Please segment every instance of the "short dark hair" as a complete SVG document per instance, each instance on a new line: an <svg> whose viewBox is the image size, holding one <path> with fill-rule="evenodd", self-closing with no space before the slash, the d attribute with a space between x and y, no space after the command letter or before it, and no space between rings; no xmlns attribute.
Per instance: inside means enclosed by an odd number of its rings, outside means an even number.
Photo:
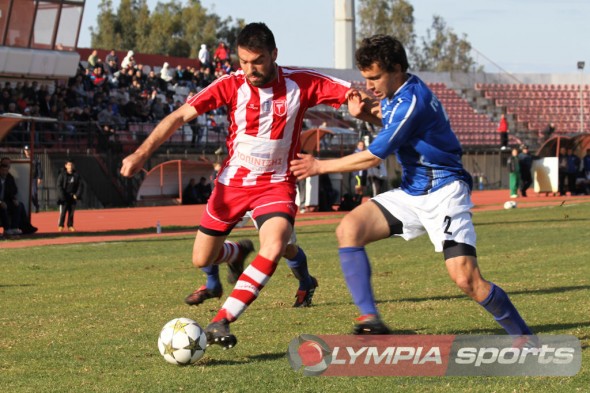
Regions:
<svg viewBox="0 0 590 393"><path fill-rule="evenodd" d="M377 63L384 71L391 72L395 71L395 65L399 64L403 72L406 72L409 67L406 52L401 42L395 38L391 36L379 34L363 39L360 46L357 50L355 55L357 67L362 70L370 68L373 63Z"/></svg>
<svg viewBox="0 0 590 393"><path fill-rule="evenodd" d="M245 26L238 35L237 42L238 47L267 50L271 52L276 49L276 45L273 33L265 24L261 22L251 23Z"/></svg>

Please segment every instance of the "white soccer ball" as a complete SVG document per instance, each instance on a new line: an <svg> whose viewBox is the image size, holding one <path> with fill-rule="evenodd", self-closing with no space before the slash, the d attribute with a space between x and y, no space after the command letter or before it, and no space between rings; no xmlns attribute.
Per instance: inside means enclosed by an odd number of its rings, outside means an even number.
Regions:
<svg viewBox="0 0 590 393"><path fill-rule="evenodd" d="M515 201L506 201L504 204L504 209L508 209L507 210L516 208L517 206L517 202Z"/></svg>
<svg viewBox="0 0 590 393"><path fill-rule="evenodd" d="M161 330L158 340L158 347L160 352L166 361L172 364L181 365L186 365L194 363L204 356L207 344L206 334L199 324L193 320L188 318L176 318L166 323Z"/></svg>

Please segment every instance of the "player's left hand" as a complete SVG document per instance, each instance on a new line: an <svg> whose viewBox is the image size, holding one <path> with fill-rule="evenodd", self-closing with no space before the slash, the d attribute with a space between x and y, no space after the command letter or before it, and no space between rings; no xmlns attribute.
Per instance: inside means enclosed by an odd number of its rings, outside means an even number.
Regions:
<svg viewBox="0 0 590 393"><path fill-rule="evenodd" d="M315 159L312 155L299 153L296 155L300 158L290 161L290 169L299 181L309 177L319 174L319 161Z"/></svg>

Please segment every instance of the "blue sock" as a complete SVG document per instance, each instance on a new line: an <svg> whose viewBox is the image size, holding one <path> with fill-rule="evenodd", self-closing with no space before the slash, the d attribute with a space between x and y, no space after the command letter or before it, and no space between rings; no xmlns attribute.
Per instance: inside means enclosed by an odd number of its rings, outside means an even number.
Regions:
<svg viewBox="0 0 590 393"><path fill-rule="evenodd" d="M339 249L339 254L341 266L348 287L354 302L361 312L361 315L372 314L378 315L372 290L371 283L371 267L364 247L344 247Z"/></svg>
<svg viewBox="0 0 590 393"><path fill-rule="evenodd" d="M497 322L506 330L509 335L532 335L533 333L521 317L516 309L503 289L490 282L491 286L490 292L485 300L480 303L486 310L492 314Z"/></svg>
<svg viewBox="0 0 590 393"><path fill-rule="evenodd" d="M295 276L299 281L299 290L306 290L312 288L313 282L310 275L309 275L306 255L302 249L298 246L298 251L296 255L293 260L287 259L287 263L289 267L292 271Z"/></svg>
<svg viewBox="0 0 590 393"><path fill-rule="evenodd" d="M211 265L206 267L201 268L201 269L207 276L206 287L211 290L220 288L223 286L222 285L219 278L219 265L215 265Z"/></svg>

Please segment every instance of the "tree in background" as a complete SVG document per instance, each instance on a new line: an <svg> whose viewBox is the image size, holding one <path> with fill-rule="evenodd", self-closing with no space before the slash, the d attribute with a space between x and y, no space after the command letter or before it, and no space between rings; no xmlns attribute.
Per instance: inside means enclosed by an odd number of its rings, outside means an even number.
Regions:
<svg viewBox="0 0 590 393"><path fill-rule="evenodd" d="M230 17L223 20L215 13L208 13L198 0L189 0L185 7L180 0L170 0L166 2L159 2L153 12L148 9L147 0L122 0L116 14L113 11L112 0L100 0L96 29L91 28L91 47L97 49L133 50L139 53L147 53L192 58L196 58L201 44L206 44L211 51L221 39L232 46L240 29L246 24L242 18L235 21Z"/></svg>
<svg viewBox="0 0 590 393"><path fill-rule="evenodd" d="M90 27L91 35L92 48L99 48L108 50L115 49L123 49L120 37L117 33L117 25L118 17L114 13L112 7L112 0L101 0L99 7L99 12L97 16L97 25L96 30Z"/></svg>
<svg viewBox="0 0 590 393"><path fill-rule="evenodd" d="M445 72L456 71L468 72L476 64L470 55L471 49L471 44L467 41L467 37L464 33L461 39L454 33L452 29L447 28L446 24L442 17L434 14L431 28L427 30L427 35L422 40L422 50L421 54L418 58L417 69L423 71Z"/></svg>
<svg viewBox="0 0 590 393"><path fill-rule="evenodd" d="M416 36L414 32L414 24L413 7L407 0L360 0L360 4L358 12L359 24L359 41L367 37L377 34L385 34L395 36L405 47L411 64L415 64L417 56L416 40Z"/></svg>
<svg viewBox="0 0 590 393"><path fill-rule="evenodd" d="M358 16L359 20L359 40L375 34L385 34L392 35L399 39L406 49L411 68L417 71L434 71L438 72L453 71L469 71L476 64L470 55L471 47L465 34L460 38L446 24L442 17L434 15L431 28L427 30L426 37L421 37L421 46L416 45L416 35L414 31L415 20L413 14L415 8L406 0L359 0Z"/></svg>

